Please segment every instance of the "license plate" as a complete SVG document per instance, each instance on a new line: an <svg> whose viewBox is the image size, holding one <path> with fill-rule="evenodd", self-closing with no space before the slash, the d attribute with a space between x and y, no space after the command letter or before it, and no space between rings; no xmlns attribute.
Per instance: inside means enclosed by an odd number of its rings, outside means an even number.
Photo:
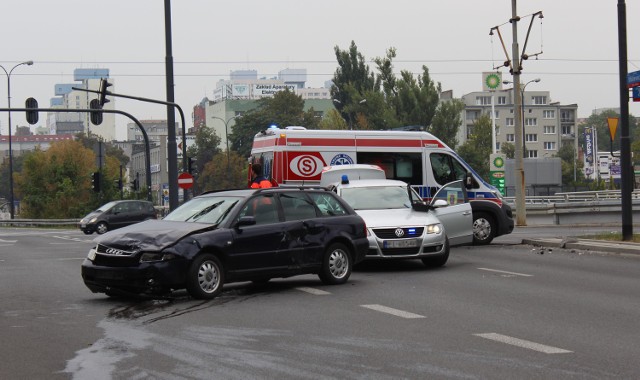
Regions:
<svg viewBox="0 0 640 380"><path fill-rule="evenodd" d="M384 241L383 243L383 247L386 248L404 248L417 247L418 243L417 240L413 239L409 239L407 240L398 240Z"/></svg>
<svg viewBox="0 0 640 380"><path fill-rule="evenodd" d="M82 223L81 226L81 228L86 228L86 224L84 223Z"/></svg>

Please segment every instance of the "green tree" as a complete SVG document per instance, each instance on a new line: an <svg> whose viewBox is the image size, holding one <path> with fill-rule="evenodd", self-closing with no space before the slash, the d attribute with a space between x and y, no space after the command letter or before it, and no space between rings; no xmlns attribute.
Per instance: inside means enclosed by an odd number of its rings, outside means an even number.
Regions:
<svg viewBox="0 0 640 380"><path fill-rule="evenodd" d="M457 150L460 156L485 180L489 180L490 165L489 160L492 149L491 121L489 115L481 115L475 122L470 136L465 143L460 146Z"/></svg>
<svg viewBox="0 0 640 380"><path fill-rule="evenodd" d="M501 151L504 155L505 153L506 158L511 159L515 158L515 145L511 143L507 142L501 144Z"/></svg>
<svg viewBox="0 0 640 380"><path fill-rule="evenodd" d="M246 188L248 185L248 162L246 158L231 150L228 157L224 152L216 154L213 160L209 161L203 168L197 182L198 188L205 191L240 188Z"/></svg>
<svg viewBox="0 0 640 380"><path fill-rule="evenodd" d="M436 110L428 131L440 139L453 149L456 149L457 145L458 145L457 136L462 120L461 113L464 109L464 103L460 100L454 99L450 100L442 101Z"/></svg>
<svg viewBox="0 0 640 380"><path fill-rule="evenodd" d="M324 117L320 122L318 126L319 129L332 130L345 130L349 128L348 124L342 117L340 113L335 109L331 109L327 111Z"/></svg>
<svg viewBox="0 0 640 380"><path fill-rule="evenodd" d="M98 200L92 197L90 178L94 168L95 156L92 150L84 147L77 141L67 140L53 143L47 151L37 149L25 155L23 170L16 177L16 193L21 199L21 216L27 218L68 218L81 217L96 206ZM110 180L108 175L106 180Z"/></svg>
<svg viewBox="0 0 640 380"><path fill-rule="evenodd" d="M192 173L196 178L199 174L199 170L212 160L214 156L222 152L219 147L221 139L216 133L214 129L206 126L202 126L197 130L195 137L195 141L193 145L187 149L187 156L194 160L193 169L196 173Z"/></svg>
<svg viewBox="0 0 640 380"><path fill-rule="evenodd" d="M304 101L301 96L297 95L290 91L287 90L276 93L272 98L263 98L258 101L258 107L246 113L241 117L236 119L236 123L233 127L229 137L229 141L233 150L243 157L249 157L255 134L270 127L271 125L275 125L283 127L290 126L302 126L309 129L313 129L318 127L319 120L315 117L313 108L304 113Z"/></svg>
<svg viewBox="0 0 640 380"><path fill-rule="evenodd" d="M621 126L619 125L612 145L611 138L607 120L609 118L619 118L619 114L613 110L607 110L597 114L592 114L583 124L587 126L594 127L597 132L598 151L608 152L613 148L614 152L620 150L620 146ZM640 137L640 130L638 126L637 118L630 114L629 121L629 134L632 141L637 141ZM579 131L579 140L583 145L584 141L583 131ZM634 157L634 161L640 163L640 157Z"/></svg>
<svg viewBox="0 0 640 380"><path fill-rule="evenodd" d="M561 159L562 181L562 185L575 185L584 182L584 176L582 172L583 162L577 159L575 150L573 145L568 144L564 144L558 151L555 157L559 157ZM573 179L575 174L575 180Z"/></svg>

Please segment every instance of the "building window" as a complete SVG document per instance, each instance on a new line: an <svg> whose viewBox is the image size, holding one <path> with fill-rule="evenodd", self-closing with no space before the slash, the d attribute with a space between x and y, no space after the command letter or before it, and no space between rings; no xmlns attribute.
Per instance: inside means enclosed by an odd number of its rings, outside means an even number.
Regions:
<svg viewBox="0 0 640 380"><path fill-rule="evenodd" d="M543 105L547 104L546 97L547 96L532 96L532 103L535 105Z"/></svg>
<svg viewBox="0 0 640 380"><path fill-rule="evenodd" d="M525 141L528 142L537 142L537 134L525 134Z"/></svg>
<svg viewBox="0 0 640 380"><path fill-rule="evenodd" d="M535 118L525 118L525 126L537 126L537 119Z"/></svg>
<svg viewBox="0 0 640 380"><path fill-rule="evenodd" d="M544 142L544 149L547 150L556 150L556 143L554 142Z"/></svg>
<svg viewBox="0 0 640 380"><path fill-rule="evenodd" d="M554 134L556 133L555 128L555 126L551 125L546 125L548 126L544 126L544 134Z"/></svg>
<svg viewBox="0 0 640 380"><path fill-rule="evenodd" d="M494 119L499 119L499 112L500 111L496 110L494 112ZM491 112L489 112L489 116L491 116Z"/></svg>
<svg viewBox="0 0 640 380"><path fill-rule="evenodd" d="M513 126L515 125L514 120L514 118L506 118L505 121L505 126Z"/></svg>
<svg viewBox="0 0 640 380"><path fill-rule="evenodd" d="M495 126L495 131L496 135L500 135L500 126L495 125L497 126Z"/></svg>
<svg viewBox="0 0 640 380"><path fill-rule="evenodd" d="M506 105L506 96L501 96L497 97L497 104L500 105Z"/></svg>
<svg viewBox="0 0 640 380"><path fill-rule="evenodd" d="M499 147L501 147L500 142L496 142L496 151L499 152L501 148Z"/></svg>
<svg viewBox="0 0 640 380"><path fill-rule="evenodd" d="M491 96L479 96L477 97L476 98L476 105L491 105Z"/></svg>
<svg viewBox="0 0 640 380"><path fill-rule="evenodd" d="M555 110L543 110L543 118L546 119L555 119Z"/></svg>
<svg viewBox="0 0 640 380"><path fill-rule="evenodd" d="M562 126L562 135L571 135L572 133L572 126Z"/></svg>
<svg viewBox="0 0 640 380"><path fill-rule="evenodd" d="M527 158L536 158L538 157L537 150L530 150L526 151Z"/></svg>
<svg viewBox="0 0 640 380"><path fill-rule="evenodd" d="M515 135L513 134L506 134L506 141L509 142L514 142L515 140Z"/></svg>

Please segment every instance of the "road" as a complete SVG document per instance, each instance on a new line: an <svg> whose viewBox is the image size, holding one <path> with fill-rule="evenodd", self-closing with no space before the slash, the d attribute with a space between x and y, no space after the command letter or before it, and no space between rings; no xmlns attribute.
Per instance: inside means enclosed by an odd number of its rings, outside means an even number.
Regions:
<svg viewBox="0 0 640 380"><path fill-rule="evenodd" d="M363 263L344 286L324 286L314 275L275 280L260 287L243 283L227 285L220 297L212 301L196 301L179 291L169 300L113 299L88 292L81 280L79 266L92 243L91 237L74 230L0 229L0 295L3 303L0 318L0 378L95 379L155 378L162 379L260 379L429 378L466 379L512 378L527 379L607 379L638 378L640 371L638 336L640 257L543 249L515 244L518 236L558 236L558 229L522 228L488 246L454 248L449 262L443 269L426 269L419 261Z"/></svg>

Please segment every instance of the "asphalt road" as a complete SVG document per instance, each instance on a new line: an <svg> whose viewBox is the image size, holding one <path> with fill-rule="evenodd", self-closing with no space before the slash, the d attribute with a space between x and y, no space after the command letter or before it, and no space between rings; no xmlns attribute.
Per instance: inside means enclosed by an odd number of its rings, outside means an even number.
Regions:
<svg viewBox="0 0 640 380"><path fill-rule="evenodd" d="M0 229L0 342L0 379L148 379L339 379L352 378L399 379L484 379L507 378L530 379L637 379L640 373L640 353L638 321L640 309L639 283L640 257L545 249L517 245L519 235L558 236L558 229L524 228L485 247L454 248L449 262L444 268L427 270L419 261L365 263L356 270L346 285L325 287L314 275L275 280L261 287L243 283L228 285L220 297L212 301L197 301L178 291L170 300L112 299L86 290L80 276L80 264L92 244L91 237L72 230Z"/></svg>

